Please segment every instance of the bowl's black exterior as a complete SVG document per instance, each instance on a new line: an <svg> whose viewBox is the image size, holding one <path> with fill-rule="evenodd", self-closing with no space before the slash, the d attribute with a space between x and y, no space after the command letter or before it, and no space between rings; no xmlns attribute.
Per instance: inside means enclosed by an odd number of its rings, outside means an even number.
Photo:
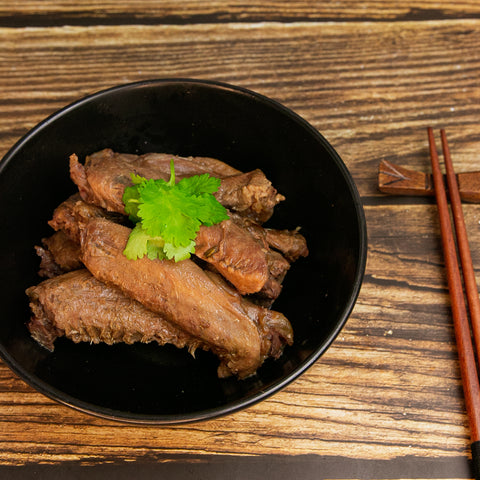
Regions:
<svg viewBox="0 0 480 480"><path fill-rule="evenodd" d="M283 387L313 364L334 340L350 314L360 289L366 261L366 228L364 214L354 182L342 161L325 139L304 120L276 102L247 90L213 82L168 78L125 85L97 93L68 106L45 120L24 137L9 151L0 164L1 287L0 356L19 376L42 393L72 407L104 417L126 421L165 424L195 421L226 414L257 402ZM261 168L285 198L268 224L278 228L294 228L300 225L310 247L310 256L294 264L287 276L282 294L273 307L290 318L295 334L295 342L278 361L267 361L253 377L243 380L216 378L216 357L199 351L195 360L186 352L174 348L140 344L115 346L78 344L59 338L52 354L31 340L25 325L30 313L24 289L40 281L36 274L39 261L32 248L52 232L47 225L53 209L75 189L68 172L68 156L74 152L81 158L105 147L132 153L158 152L216 157L244 171Z"/></svg>

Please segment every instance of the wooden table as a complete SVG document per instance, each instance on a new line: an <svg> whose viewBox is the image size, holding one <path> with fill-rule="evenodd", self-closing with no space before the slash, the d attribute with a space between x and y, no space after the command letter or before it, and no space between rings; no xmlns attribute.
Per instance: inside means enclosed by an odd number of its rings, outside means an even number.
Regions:
<svg viewBox="0 0 480 480"><path fill-rule="evenodd" d="M480 4L475 0L456 2L374 0L367 2L261 1L96 1L58 2L35 0L16 2L0 0L0 158L27 131L52 112L84 95L118 84L151 78L186 77L223 81L245 87L274 98L304 117L328 139L348 166L360 191L368 223L369 255L364 283L353 314L332 347L307 373L270 399L230 416L202 423L172 427L135 426L99 419L58 404L35 392L0 362L0 478L102 478L161 478L286 478L470 478L469 433L463 400L434 199L385 196L376 189L377 167L382 159L420 170L429 170L426 126L446 127L454 162L459 172L477 169L480 159ZM466 204L464 208L476 271L480 276L480 205Z"/></svg>

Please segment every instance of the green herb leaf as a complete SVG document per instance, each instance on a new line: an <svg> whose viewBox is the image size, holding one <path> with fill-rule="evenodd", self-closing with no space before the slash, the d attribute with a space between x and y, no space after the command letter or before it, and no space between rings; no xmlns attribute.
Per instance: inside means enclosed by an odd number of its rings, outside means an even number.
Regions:
<svg viewBox="0 0 480 480"><path fill-rule="evenodd" d="M127 258L131 260L135 260L138 258L143 258L147 254L148 250L148 241L151 239L142 228L140 223L138 223L131 232L128 239L127 244L125 248L123 253Z"/></svg>
<svg viewBox="0 0 480 480"><path fill-rule="evenodd" d="M166 259L175 259L176 262L184 260L190 258L191 254L195 253L195 242L192 240L188 246L182 247L176 247L170 243L165 243L163 249Z"/></svg>
<svg viewBox="0 0 480 480"><path fill-rule="evenodd" d="M207 174L203 174L190 177L183 178L178 182L177 187L181 190L191 195L211 194L215 193L218 189L221 183L220 179L211 176Z"/></svg>
<svg viewBox="0 0 480 480"><path fill-rule="evenodd" d="M129 217L131 221L136 222L140 220L138 216L138 207L140 202L140 198L139 189L135 186L131 187L126 187L122 199L124 203L125 207L125 211Z"/></svg>
<svg viewBox="0 0 480 480"><path fill-rule="evenodd" d="M171 176L169 181L146 179L138 175L131 174L134 185L126 188L123 197L126 212L131 220L136 223L136 227L132 230L124 254L130 259L141 258L146 255L150 258L161 258L174 259L178 261L189 258L195 247L195 239L199 229L203 225L210 226L228 219L227 211L215 198L213 194L220 187L220 180L207 174L199 175L183 179L176 183L173 159L171 165Z"/></svg>

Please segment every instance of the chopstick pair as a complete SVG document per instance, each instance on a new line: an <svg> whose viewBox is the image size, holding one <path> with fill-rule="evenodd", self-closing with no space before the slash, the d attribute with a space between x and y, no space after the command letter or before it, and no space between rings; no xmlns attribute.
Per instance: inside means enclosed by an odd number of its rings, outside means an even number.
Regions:
<svg viewBox="0 0 480 480"><path fill-rule="evenodd" d="M445 129L440 131L450 201L463 277L470 315L470 323L466 305L454 236L451 224L446 192L442 174L440 168L433 130L429 126L428 135L435 193L439 216L443 250L447 275L461 375L466 407L470 428L472 460L475 479L480 479L480 388L475 355L476 349L477 360L480 361L480 301L475 278L456 176L454 172L446 136ZM471 331L474 338L475 346L473 345Z"/></svg>

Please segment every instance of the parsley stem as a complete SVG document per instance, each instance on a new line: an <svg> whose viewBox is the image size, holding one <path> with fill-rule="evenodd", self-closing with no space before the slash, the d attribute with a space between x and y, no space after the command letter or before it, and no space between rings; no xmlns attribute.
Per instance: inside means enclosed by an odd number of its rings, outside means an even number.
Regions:
<svg viewBox="0 0 480 480"><path fill-rule="evenodd" d="M170 179L167 184L167 185L171 187L175 185L175 176L174 163L173 158L170 163L170 171L171 175Z"/></svg>

